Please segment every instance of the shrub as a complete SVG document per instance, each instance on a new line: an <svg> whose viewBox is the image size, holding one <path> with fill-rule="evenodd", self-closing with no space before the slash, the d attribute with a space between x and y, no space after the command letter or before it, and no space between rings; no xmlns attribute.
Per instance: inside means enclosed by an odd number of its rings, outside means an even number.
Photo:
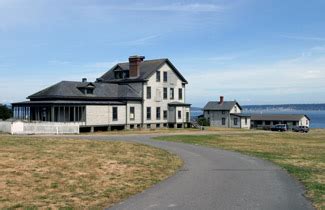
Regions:
<svg viewBox="0 0 325 210"><path fill-rule="evenodd" d="M198 118L198 124L202 126L210 126L209 121L205 118L201 117L203 118Z"/></svg>
<svg viewBox="0 0 325 210"><path fill-rule="evenodd" d="M12 110L8 107L5 105L1 105L0 103L0 119L5 120L11 118L12 114Z"/></svg>

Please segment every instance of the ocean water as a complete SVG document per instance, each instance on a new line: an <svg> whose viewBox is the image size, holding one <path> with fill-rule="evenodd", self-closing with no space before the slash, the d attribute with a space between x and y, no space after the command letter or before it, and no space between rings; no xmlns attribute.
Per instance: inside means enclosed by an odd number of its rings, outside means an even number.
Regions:
<svg viewBox="0 0 325 210"><path fill-rule="evenodd" d="M242 112L249 113L256 113L261 114L259 113L270 114L304 114L308 116L310 118L311 122L310 127L313 128L325 128L325 110L314 111L308 110L276 110L278 111L272 110L266 110L261 109L257 110L245 110ZM196 111L191 111L192 118L200 115L204 113L202 111L194 110Z"/></svg>

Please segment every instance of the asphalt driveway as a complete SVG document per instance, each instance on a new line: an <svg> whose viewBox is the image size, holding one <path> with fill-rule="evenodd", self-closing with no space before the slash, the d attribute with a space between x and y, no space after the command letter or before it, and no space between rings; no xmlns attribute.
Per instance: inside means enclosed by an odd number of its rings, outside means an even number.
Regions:
<svg viewBox="0 0 325 210"><path fill-rule="evenodd" d="M125 136L77 136L80 138L99 140L121 140L125 141L138 142L167 150L180 156L184 161L184 166L177 174L141 193L131 197L123 202L114 206L109 209L133 209L137 210L152 209L182 209L186 210L195 209L264 209L292 209L296 210L303 209L313 209L311 203L303 196L304 190L301 184L300 184L284 171L270 162L233 152L180 143L155 141L149 139L153 136L143 135Z"/></svg>

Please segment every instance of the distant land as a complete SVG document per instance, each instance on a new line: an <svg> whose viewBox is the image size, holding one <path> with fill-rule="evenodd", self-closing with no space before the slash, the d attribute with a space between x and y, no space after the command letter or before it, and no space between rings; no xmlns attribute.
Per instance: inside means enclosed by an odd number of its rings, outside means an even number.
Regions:
<svg viewBox="0 0 325 210"><path fill-rule="evenodd" d="M292 110L297 110L316 111L320 111L325 110L325 103L321 103L323 104L288 104L270 105L243 105L242 108L246 111L265 110L270 110L268 111L277 110L289 111ZM191 110L194 111L200 111L204 108L196 107L191 107Z"/></svg>
<svg viewBox="0 0 325 210"><path fill-rule="evenodd" d="M242 106L243 109L248 111L261 110L267 110L271 111L274 110L291 111L296 110L315 111L321 111L325 110L325 104L281 104L279 105L248 105Z"/></svg>

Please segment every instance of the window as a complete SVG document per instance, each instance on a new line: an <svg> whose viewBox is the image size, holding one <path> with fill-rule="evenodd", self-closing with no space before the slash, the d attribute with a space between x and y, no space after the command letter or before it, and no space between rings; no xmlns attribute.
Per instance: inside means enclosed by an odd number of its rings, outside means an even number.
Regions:
<svg viewBox="0 0 325 210"><path fill-rule="evenodd" d="M164 110L163 112L163 116L164 120L167 120L168 114L167 115L167 110Z"/></svg>
<svg viewBox="0 0 325 210"><path fill-rule="evenodd" d="M149 86L147 86L147 99L151 99L151 87Z"/></svg>
<svg viewBox="0 0 325 210"><path fill-rule="evenodd" d="M178 119L181 119L182 117L181 111L178 111Z"/></svg>
<svg viewBox="0 0 325 210"><path fill-rule="evenodd" d="M160 80L161 77L161 75L160 71L157 71L156 74L156 81L159 82L160 82L161 78Z"/></svg>
<svg viewBox="0 0 325 210"><path fill-rule="evenodd" d="M238 118L234 118L234 125L238 125Z"/></svg>
<svg viewBox="0 0 325 210"><path fill-rule="evenodd" d="M224 118L222 118L222 125L225 125L226 123L226 119Z"/></svg>
<svg viewBox="0 0 325 210"><path fill-rule="evenodd" d="M245 125L247 125L247 117L245 117Z"/></svg>
<svg viewBox="0 0 325 210"><path fill-rule="evenodd" d="M113 107L113 110L112 115L113 121L117 121L118 119L118 107Z"/></svg>
<svg viewBox="0 0 325 210"><path fill-rule="evenodd" d="M135 120L135 107L130 107L130 120Z"/></svg>
<svg viewBox="0 0 325 210"><path fill-rule="evenodd" d="M147 107L147 120L151 120L151 107Z"/></svg>
<svg viewBox="0 0 325 210"><path fill-rule="evenodd" d="M179 100L181 100L183 99L183 93L182 88L179 88L179 92L178 90L179 94L178 92Z"/></svg>
<svg viewBox="0 0 325 210"><path fill-rule="evenodd" d="M163 99L167 99L168 97L168 92L167 88L163 88Z"/></svg>
<svg viewBox="0 0 325 210"><path fill-rule="evenodd" d="M163 126L164 127L166 128L167 127L167 123L164 123Z"/></svg>
<svg viewBox="0 0 325 210"><path fill-rule="evenodd" d="M151 124L147 124L147 128L150 129L151 128Z"/></svg>
<svg viewBox="0 0 325 210"><path fill-rule="evenodd" d="M225 114L225 111L222 111L222 114Z"/></svg>
<svg viewBox="0 0 325 210"><path fill-rule="evenodd" d="M93 89L87 88L86 90L86 94L93 94Z"/></svg>
<svg viewBox="0 0 325 210"><path fill-rule="evenodd" d="M167 82L167 76L168 78L167 72L163 72L163 81L166 82Z"/></svg>
<svg viewBox="0 0 325 210"><path fill-rule="evenodd" d="M170 99L174 99L174 88L170 88Z"/></svg>
<svg viewBox="0 0 325 210"><path fill-rule="evenodd" d="M156 124L156 128L160 128L160 124Z"/></svg>
<svg viewBox="0 0 325 210"><path fill-rule="evenodd" d="M161 108L159 107L157 107L156 110L156 119L159 120L160 120L161 115L160 110L161 112Z"/></svg>

